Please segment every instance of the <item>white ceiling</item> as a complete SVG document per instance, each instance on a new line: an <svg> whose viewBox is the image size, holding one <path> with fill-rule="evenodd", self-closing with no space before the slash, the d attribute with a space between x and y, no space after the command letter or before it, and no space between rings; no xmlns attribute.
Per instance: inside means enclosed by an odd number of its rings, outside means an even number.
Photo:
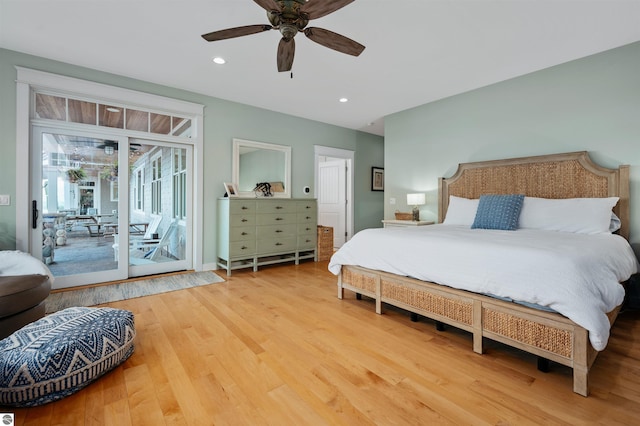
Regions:
<svg viewBox="0 0 640 426"><path fill-rule="evenodd" d="M383 116L419 105L640 40L640 0L358 0L326 17L311 21L309 25L328 29L363 43L367 48L358 58L342 54L319 45L298 34L292 80L289 73L278 73L276 69L276 50L280 35L274 31L211 43L204 41L200 34L230 27L268 23L264 10L250 0L0 0L0 47L178 88L357 130L384 135ZM214 56L223 56L228 63L222 67L211 62ZM343 104L337 101L346 96L350 102Z"/></svg>

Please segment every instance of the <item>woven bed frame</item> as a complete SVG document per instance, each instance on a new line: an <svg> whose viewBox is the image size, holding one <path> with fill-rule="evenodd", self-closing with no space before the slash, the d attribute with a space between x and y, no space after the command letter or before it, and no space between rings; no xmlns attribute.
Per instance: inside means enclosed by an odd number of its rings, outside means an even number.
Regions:
<svg viewBox="0 0 640 426"><path fill-rule="evenodd" d="M473 351L483 353L483 337L491 339L572 368L574 392L584 396L588 396L588 372L598 353L589 342L588 331L560 314L537 310L470 292L393 274L359 267L346 265L342 267L338 280L338 298L342 299L346 289L375 299L376 313L381 314L383 302L420 315L473 333ZM461 164L453 177L439 180L439 223L445 216L450 195L468 198L478 198L483 194L500 194L519 193L534 197L553 198L606 197L617 196L620 200L614 211L621 220L620 235L628 239L629 227L629 166L621 166L617 169L608 169L595 165L590 159L587 152L570 153ZM615 321L620 306L608 314L611 324Z"/></svg>

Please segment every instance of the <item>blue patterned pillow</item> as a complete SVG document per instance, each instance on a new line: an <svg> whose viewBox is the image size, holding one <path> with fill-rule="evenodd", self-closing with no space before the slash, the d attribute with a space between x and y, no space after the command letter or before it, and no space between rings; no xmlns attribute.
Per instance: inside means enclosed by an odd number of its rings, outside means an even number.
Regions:
<svg viewBox="0 0 640 426"><path fill-rule="evenodd" d="M473 229L486 229L509 230L514 230L518 228L518 221L524 198L523 194L510 194L506 195L482 195L479 200L479 203L474 222L471 227Z"/></svg>

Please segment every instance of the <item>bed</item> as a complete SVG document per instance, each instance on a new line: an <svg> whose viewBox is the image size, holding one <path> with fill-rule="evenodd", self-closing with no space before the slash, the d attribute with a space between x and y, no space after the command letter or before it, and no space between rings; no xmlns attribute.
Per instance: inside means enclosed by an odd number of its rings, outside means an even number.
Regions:
<svg viewBox="0 0 640 426"><path fill-rule="evenodd" d="M541 156L460 164L453 177L439 180L439 209L437 225L399 229L363 230L332 256L328 269L338 276L338 298L343 299L345 289L375 299L376 313L381 314L383 303L399 307L412 313L412 318L421 315L435 320L439 328L447 324L472 333L474 351L481 354L485 337L537 355L541 370L549 360L573 368L573 391L584 396L588 396L588 373L599 351L605 348L610 328L616 318L624 297L623 281L637 271L638 263L627 241L629 233L629 166L607 169L592 163L587 151ZM575 291L561 291L551 290L560 302L551 304L546 296L550 289L559 284L547 285L544 296L536 298L530 304L526 297L505 297L500 290L490 286L493 275L481 278L490 285L480 292L470 291L463 276L451 267L437 271L435 263L424 273L412 268L418 263L429 263L419 256L423 249L404 240L411 234L424 234L428 240L440 241L438 247L452 256L451 263L469 264L469 253L479 254L472 248L445 244L449 231L459 234L459 242L470 240L465 232L481 231L473 233L474 237L486 233L496 242L494 246L511 244L509 238L529 238L522 249L524 254L514 254L524 259L534 259L531 247L538 245L536 238L543 233L560 240L550 244L563 245L565 252L591 252L586 243L594 239L596 248L601 244L613 244L607 251L614 251L606 278L593 278L589 286L614 279L605 289L595 289L593 294L603 293L602 299L587 295L585 301L601 311L593 318L577 309L565 310L565 306L583 304L570 300ZM494 197L487 194L518 194L526 200L572 202L576 199L598 202L605 199L614 200L612 223L619 218L615 232L589 236L551 231L524 229L511 233L504 231L463 229L446 215L450 201L475 200ZM552 263L558 258L556 266L536 267L545 261L534 262L536 287L566 276L563 265L551 246L540 245L538 251ZM404 250L405 259L393 261L384 256L393 250L390 242L375 243L385 235L391 235ZM508 291L520 296L532 285L518 291L514 283L524 279L514 279L504 273ZM568 267L578 273L592 260L577 259ZM491 262L488 256L471 265L484 273L484 262ZM579 249L567 251L566 244L575 237ZM373 247L385 247L378 256ZM368 260L377 257L379 262L373 264ZM433 253L433 248L425 248L425 252ZM520 222L530 223L521 215ZM589 271L581 274L588 277L593 273ZM513 251L509 248L501 256Z"/></svg>

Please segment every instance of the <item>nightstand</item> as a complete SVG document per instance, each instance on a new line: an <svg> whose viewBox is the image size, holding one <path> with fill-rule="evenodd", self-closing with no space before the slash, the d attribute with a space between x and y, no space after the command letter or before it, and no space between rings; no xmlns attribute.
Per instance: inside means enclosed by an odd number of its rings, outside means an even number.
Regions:
<svg viewBox="0 0 640 426"><path fill-rule="evenodd" d="M434 221L421 221L399 220L382 220L383 226L384 228L401 227L423 226L427 225L431 225L435 223Z"/></svg>

